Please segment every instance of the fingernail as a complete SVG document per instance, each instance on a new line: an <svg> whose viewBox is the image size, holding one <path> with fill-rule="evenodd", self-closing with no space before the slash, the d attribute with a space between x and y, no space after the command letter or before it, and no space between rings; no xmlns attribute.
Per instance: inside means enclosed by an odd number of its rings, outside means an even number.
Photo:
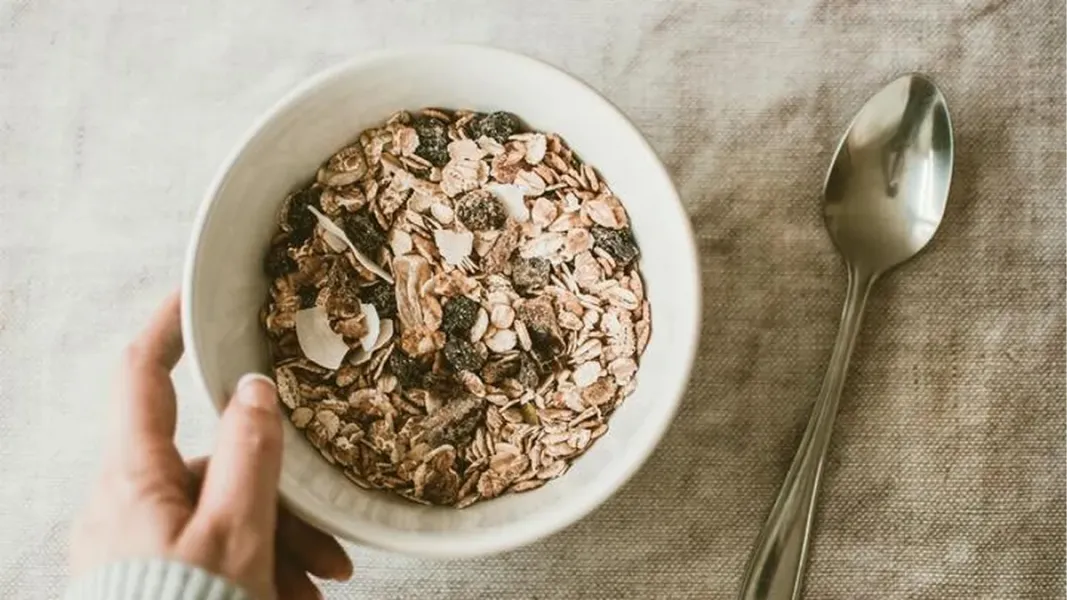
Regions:
<svg viewBox="0 0 1067 600"><path fill-rule="evenodd" d="M276 410L277 398L276 386L273 380L263 374L255 373L247 373L240 378L237 384L235 394L235 400L249 407L267 410Z"/></svg>

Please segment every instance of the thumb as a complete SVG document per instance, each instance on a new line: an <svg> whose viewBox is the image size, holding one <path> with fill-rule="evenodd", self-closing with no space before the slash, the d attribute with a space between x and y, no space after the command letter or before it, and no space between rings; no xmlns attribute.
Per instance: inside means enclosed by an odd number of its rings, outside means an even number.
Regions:
<svg viewBox="0 0 1067 600"><path fill-rule="evenodd" d="M277 487L280 474L282 451L282 427L275 384L264 375L248 374L240 378L233 396L223 415L216 449L209 463L196 513L214 521L215 525L231 531L245 529L274 533L277 516Z"/></svg>

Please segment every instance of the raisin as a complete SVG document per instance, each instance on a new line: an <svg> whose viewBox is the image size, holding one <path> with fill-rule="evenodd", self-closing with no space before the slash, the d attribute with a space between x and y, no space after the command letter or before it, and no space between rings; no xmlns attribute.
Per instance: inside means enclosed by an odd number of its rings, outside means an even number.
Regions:
<svg viewBox="0 0 1067 600"><path fill-rule="evenodd" d="M512 275L512 282L517 290L524 293L540 288L547 284L549 280L550 264L548 260L536 257L527 259L516 254L511 261Z"/></svg>
<svg viewBox="0 0 1067 600"><path fill-rule="evenodd" d="M300 308L305 309L315 307L319 291L315 286L309 285L305 285L300 288L298 294L300 298Z"/></svg>
<svg viewBox="0 0 1067 600"><path fill-rule="evenodd" d="M531 389L537 389L540 384L542 374L537 362L534 358L524 352L520 357L516 378L524 387Z"/></svg>
<svg viewBox="0 0 1067 600"><path fill-rule="evenodd" d="M489 362L485 365L480 373L485 383L492 385L498 385L508 378L514 377L518 374L520 365L518 361L511 359L503 359Z"/></svg>
<svg viewBox="0 0 1067 600"><path fill-rule="evenodd" d="M472 122L471 132L474 138L486 136L495 140L500 143L506 142L508 138L521 130L521 123L516 115L502 111L498 111L475 118Z"/></svg>
<svg viewBox="0 0 1067 600"><path fill-rule="evenodd" d="M618 266L625 266L638 257L639 251L630 228L611 229L594 224L591 230L595 246L602 249L614 258Z"/></svg>
<svg viewBox="0 0 1067 600"><path fill-rule="evenodd" d="M485 357L482 356L468 340L460 337L453 336L448 339L445 344L442 351L446 361L455 371L469 371L476 372L480 371L485 362Z"/></svg>
<svg viewBox="0 0 1067 600"><path fill-rule="evenodd" d="M450 141L447 130L447 124L440 120L429 116L420 116L413 120L412 125L416 132L419 142L414 153L438 167L443 167L450 161L447 147Z"/></svg>
<svg viewBox="0 0 1067 600"><path fill-rule="evenodd" d="M279 244L269 249L264 261L264 270L267 275L273 278L278 278L289 274L297 270L297 264L291 257L285 244Z"/></svg>
<svg viewBox="0 0 1067 600"><path fill-rule="evenodd" d="M468 334L477 318L479 303L465 296L457 296L448 300L443 307L441 329L450 334L461 335Z"/></svg>
<svg viewBox="0 0 1067 600"><path fill-rule="evenodd" d="M396 376L400 384L405 388L420 387L423 383L425 375L429 371L429 367L418 360L409 356L398 348L395 348L388 359L388 367L391 373Z"/></svg>
<svg viewBox="0 0 1067 600"><path fill-rule="evenodd" d="M384 281L379 281L361 289L361 296L364 302L374 305L380 318L391 318L397 315L397 301L394 286Z"/></svg>
<svg viewBox="0 0 1067 600"><path fill-rule="evenodd" d="M386 236L368 209L364 209L344 216L341 224L347 236L354 246L363 253L373 258L377 256L378 251L386 244Z"/></svg>
<svg viewBox="0 0 1067 600"><path fill-rule="evenodd" d="M424 375L423 384L427 390L442 399L447 399L457 397L465 394L466 390L463 386L452 373L445 372L435 373L431 372Z"/></svg>
<svg viewBox="0 0 1067 600"><path fill-rule="evenodd" d="M433 448L442 444L449 444L459 447L469 442L483 420L487 402L470 394L465 395L453 398L436 412L422 420L420 424L424 430L421 441L425 442Z"/></svg>
<svg viewBox="0 0 1067 600"><path fill-rule="evenodd" d="M478 231L503 228L507 219L506 207L489 192L482 190L473 190L463 195L456 203L456 215L462 224L472 231Z"/></svg>
<svg viewBox="0 0 1067 600"><path fill-rule="evenodd" d="M321 187L311 187L293 194L286 215L286 222L296 238L303 240L309 238L317 223L317 217L309 210L309 206L320 210Z"/></svg>
<svg viewBox="0 0 1067 600"><path fill-rule="evenodd" d="M518 307L517 316L526 326L534 349L543 362L549 359L563 350L563 337L556 318L551 299L547 296L541 296L534 299L525 301Z"/></svg>

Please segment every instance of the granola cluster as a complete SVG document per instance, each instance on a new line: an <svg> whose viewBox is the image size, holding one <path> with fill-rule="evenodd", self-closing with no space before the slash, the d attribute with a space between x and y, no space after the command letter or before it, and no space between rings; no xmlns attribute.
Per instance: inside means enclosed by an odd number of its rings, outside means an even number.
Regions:
<svg viewBox="0 0 1067 600"><path fill-rule="evenodd" d="M525 131L515 114L426 109L414 114L401 111L325 161L311 184L286 198L264 268L273 281L261 318L269 336L280 398L291 420L321 454L361 488L390 490L414 502L462 507L509 492L529 491L560 475L607 430L607 418L634 388L638 359L650 336L650 312L638 267L638 252L624 207L590 166L582 163L558 135Z"/></svg>

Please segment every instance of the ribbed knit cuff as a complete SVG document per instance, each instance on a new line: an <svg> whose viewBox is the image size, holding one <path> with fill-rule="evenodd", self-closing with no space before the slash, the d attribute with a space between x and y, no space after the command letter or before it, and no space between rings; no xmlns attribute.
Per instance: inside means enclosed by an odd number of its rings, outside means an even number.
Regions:
<svg viewBox="0 0 1067 600"><path fill-rule="evenodd" d="M144 559L112 563L95 569L79 577L71 582L64 596L64 600L252 600L242 589L224 578L212 574L202 569L182 563L158 559Z"/></svg>

